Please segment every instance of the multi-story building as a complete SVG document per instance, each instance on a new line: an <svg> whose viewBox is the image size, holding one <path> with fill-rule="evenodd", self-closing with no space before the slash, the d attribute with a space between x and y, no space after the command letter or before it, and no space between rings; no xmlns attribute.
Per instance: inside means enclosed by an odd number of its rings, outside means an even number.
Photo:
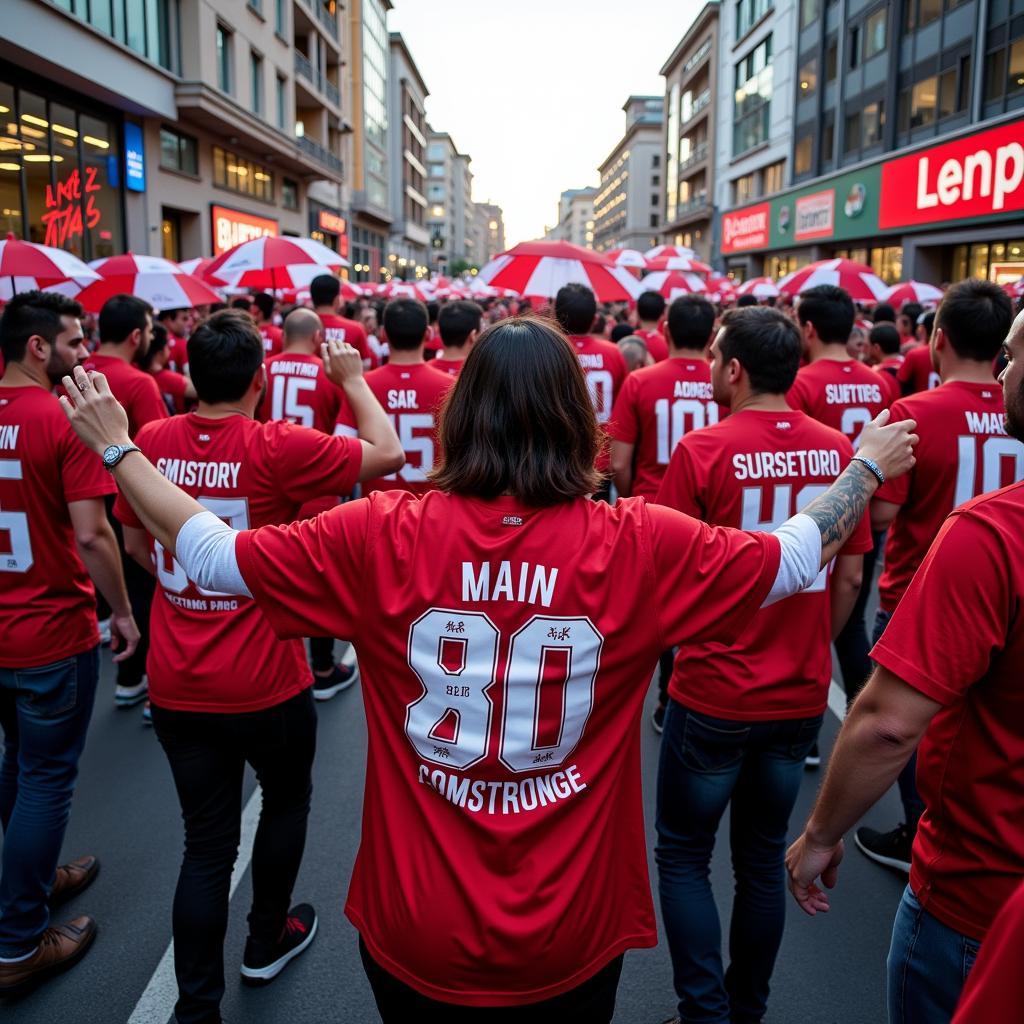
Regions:
<svg viewBox="0 0 1024 1024"><path fill-rule="evenodd" d="M626 114L626 132L599 168L600 184L594 200L594 248L603 252L623 246L643 250L656 244L660 230L664 140L662 126L664 101L662 96L630 96L622 108Z"/></svg>
<svg viewBox="0 0 1024 1024"><path fill-rule="evenodd" d="M469 155L460 153L456 158L454 170L455 175L453 191L454 260L462 259L472 265L482 265L474 244L474 205L472 199L472 182L471 159Z"/></svg>
<svg viewBox="0 0 1024 1024"><path fill-rule="evenodd" d="M665 103L665 128L664 215L661 231L662 242L694 248L704 261L711 258L716 156L719 67L719 1L711 0L697 16L659 72L666 78Z"/></svg>
<svg viewBox="0 0 1024 1024"><path fill-rule="evenodd" d="M547 231L547 237L589 248L594 248L595 232L594 200L598 193L597 187L564 190L559 197L558 221L555 227Z"/></svg>
<svg viewBox="0 0 1024 1024"><path fill-rule="evenodd" d="M388 259L392 273L404 279L424 276L428 270L429 235L427 230L426 165L426 122L424 106L428 90L402 36L398 33L390 33L389 123L390 127L390 200L392 220Z"/></svg>
<svg viewBox="0 0 1024 1024"><path fill-rule="evenodd" d="M723 239L731 237L731 250L746 253L754 269L783 270L820 258L845 255L871 265L887 282L907 277L937 282L975 276L1006 282L1024 275L1024 150L1024 18L1017 4L940 0L841 0L837 4L803 0L794 18L799 71L788 92L795 130L788 141L794 187L768 201L742 207L723 219Z"/></svg>
<svg viewBox="0 0 1024 1024"><path fill-rule="evenodd" d="M455 263L465 261L474 262L467 246L467 239L471 242L473 217L471 193L472 181L469 156L459 153L449 133L431 131L428 125L427 140L427 227L430 238L430 270L446 271Z"/></svg>
<svg viewBox="0 0 1024 1024"><path fill-rule="evenodd" d="M19 236L59 245L89 259L127 250L182 258L220 252L241 239L260 234L309 234L312 194L329 197L327 227L342 229L332 240L341 249L346 242L341 211L343 109L339 79L346 41L334 0L220 0L217 6L176 0L153 2L62 0L6 0L0 52L0 227Z"/></svg>
<svg viewBox="0 0 1024 1024"><path fill-rule="evenodd" d="M500 206L491 202L475 204L486 225L486 233L484 239L484 262L489 261L506 249L503 212Z"/></svg>

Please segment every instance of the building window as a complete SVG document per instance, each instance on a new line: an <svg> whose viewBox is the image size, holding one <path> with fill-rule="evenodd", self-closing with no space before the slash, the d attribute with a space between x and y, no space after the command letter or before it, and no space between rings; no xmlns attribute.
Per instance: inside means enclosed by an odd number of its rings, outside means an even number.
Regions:
<svg viewBox="0 0 1024 1024"><path fill-rule="evenodd" d="M940 119L951 115L956 112L957 91L956 86L956 69L952 68L942 73L939 77L938 86L938 109L937 114Z"/></svg>
<svg viewBox="0 0 1024 1024"><path fill-rule="evenodd" d="M941 17L943 5L943 0L910 0L906 5L906 19L905 26L908 33L926 26Z"/></svg>
<svg viewBox="0 0 1024 1024"><path fill-rule="evenodd" d="M822 133L821 156L821 161L830 165L834 158L834 143L835 129L834 120L829 119L824 125Z"/></svg>
<svg viewBox="0 0 1024 1024"><path fill-rule="evenodd" d="M652 194L651 199L651 206L656 208L659 204L659 196L656 194Z"/></svg>
<svg viewBox="0 0 1024 1024"><path fill-rule="evenodd" d="M284 36L286 31L286 0L274 0L275 4L275 31L280 36Z"/></svg>
<svg viewBox="0 0 1024 1024"><path fill-rule="evenodd" d="M746 57L737 64L735 70L735 117L733 147L733 155L738 155L766 141L769 136L770 114L770 104L773 76L772 61L772 37L769 36Z"/></svg>
<svg viewBox="0 0 1024 1024"><path fill-rule="evenodd" d="M286 209L295 211L299 209L299 187L296 182L288 178L282 178L281 197L282 206Z"/></svg>
<svg viewBox="0 0 1024 1024"><path fill-rule="evenodd" d="M745 35L773 6L772 0L738 0L736 7L736 34L737 40Z"/></svg>
<svg viewBox="0 0 1024 1024"><path fill-rule="evenodd" d="M860 62L860 26L853 26L849 31L848 42L849 66L851 70L857 68Z"/></svg>
<svg viewBox="0 0 1024 1024"><path fill-rule="evenodd" d="M273 175L270 170L215 145L213 149L214 167L214 181L215 185L271 203L274 197Z"/></svg>
<svg viewBox="0 0 1024 1024"><path fill-rule="evenodd" d="M881 142L885 122L884 107L884 102L880 100L864 107L862 122L863 129L862 142L862 147L869 147Z"/></svg>
<svg viewBox="0 0 1024 1024"><path fill-rule="evenodd" d="M816 57L812 57L801 66L798 73L799 89L799 95L801 98L811 96L816 91L818 79L818 62Z"/></svg>
<svg viewBox="0 0 1024 1024"><path fill-rule="evenodd" d="M800 0L800 28L805 29L819 17L820 11L820 0Z"/></svg>
<svg viewBox="0 0 1024 1024"><path fill-rule="evenodd" d="M115 39L141 55L171 71L178 72L180 64L177 43L177 29L174 5L168 0L57 0L58 6L86 21L95 29ZM259 0L249 0L251 6Z"/></svg>
<svg viewBox="0 0 1024 1024"><path fill-rule="evenodd" d="M910 100L910 117L909 124L912 129L932 123L935 119L935 114L937 87L937 79L933 76L912 85Z"/></svg>
<svg viewBox="0 0 1024 1024"><path fill-rule="evenodd" d="M844 154L848 155L857 152L860 146L861 126L861 111L856 111L846 116L845 120L844 143Z"/></svg>
<svg viewBox="0 0 1024 1024"><path fill-rule="evenodd" d="M258 115L262 115L263 111L263 57L255 51L250 50L250 59L251 99L251 110Z"/></svg>
<svg viewBox="0 0 1024 1024"><path fill-rule="evenodd" d="M832 38L827 45L825 59L825 82L829 83L835 80L837 75L837 60L838 48L836 39Z"/></svg>
<svg viewBox="0 0 1024 1024"><path fill-rule="evenodd" d="M276 78L276 95L277 125L280 130L285 131L287 128L287 83L284 77L278 75Z"/></svg>
<svg viewBox="0 0 1024 1024"><path fill-rule="evenodd" d="M805 135L797 141L794 151L794 174L798 176L804 175L810 172L812 166L813 150L813 137L810 135Z"/></svg>
<svg viewBox="0 0 1024 1024"><path fill-rule="evenodd" d="M660 168L660 154L655 154L652 156L652 160L651 164L652 168Z"/></svg>
<svg viewBox="0 0 1024 1024"><path fill-rule="evenodd" d="M218 24L216 31L216 48L218 75L218 87L226 93L231 93L233 84L232 67L232 34L223 26Z"/></svg>
<svg viewBox="0 0 1024 1024"><path fill-rule="evenodd" d="M738 206L748 202L757 196L756 179L756 175L753 173L737 178L733 183L733 203Z"/></svg>
<svg viewBox="0 0 1024 1024"><path fill-rule="evenodd" d="M867 16L864 23L864 59L867 60L884 51L886 47L888 8L884 6Z"/></svg>
<svg viewBox="0 0 1024 1024"><path fill-rule="evenodd" d="M957 106L957 111L960 112L968 110L970 105L970 98L972 89L971 74L971 55L966 55L960 59L959 66L959 82Z"/></svg>
<svg viewBox="0 0 1024 1024"><path fill-rule="evenodd" d="M649 227L655 228L659 226L659 218L657 214L650 214L650 222Z"/></svg>
<svg viewBox="0 0 1024 1024"><path fill-rule="evenodd" d="M195 139L166 127L160 127L160 164L162 168L194 176L198 175L197 143Z"/></svg>

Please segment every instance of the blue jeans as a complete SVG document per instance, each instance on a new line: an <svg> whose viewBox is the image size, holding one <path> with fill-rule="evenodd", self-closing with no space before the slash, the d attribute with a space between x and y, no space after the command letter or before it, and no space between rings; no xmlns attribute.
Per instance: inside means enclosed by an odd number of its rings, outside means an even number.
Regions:
<svg viewBox="0 0 1024 1024"><path fill-rule="evenodd" d="M0 770L0 821L4 834L0 880L0 957L13 958L32 952L49 923L48 894L53 883L70 810L79 761L84 745L98 681L99 647L54 663L31 669L0 669L0 723L4 736L4 750Z"/></svg>
<svg viewBox="0 0 1024 1024"><path fill-rule="evenodd" d="M955 931L924 910L908 884L904 891L894 923L890 950L887 962L887 985L889 1024L948 1024L954 1014L961 992L977 956L980 942Z"/></svg>
<svg viewBox="0 0 1024 1024"><path fill-rule="evenodd" d="M823 716L804 719L742 722L708 717L670 699L661 744L657 789L657 858L661 906L673 965L681 1021L744 1024L759 1022L765 1014L771 974L783 934L786 902L784 862L789 818L801 786L805 758L817 737ZM720 922L709 879L709 867L719 821L731 802L730 838L735 888L729 943L730 967L723 973Z"/></svg>

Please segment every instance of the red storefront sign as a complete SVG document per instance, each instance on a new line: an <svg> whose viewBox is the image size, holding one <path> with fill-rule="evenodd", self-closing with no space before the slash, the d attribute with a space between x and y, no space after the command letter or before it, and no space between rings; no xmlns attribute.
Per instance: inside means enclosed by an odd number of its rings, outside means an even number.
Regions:
<svg viewBox="0 0 1024 1024"><path fill-rule="evenodd" d="M795 203L794 240L804 240L831 237L834 230L835 189L829 189L798 198Z"/></svg>
<svg viewBox="0 0 1024 1024"><path fill-rule="evenodd" d="M741 210L723 214L722 221L722 242L721 251L726 254L757 249L766 247L769 242L770 207L767 202L746 208Z"/></svg>
<svg viewBox="0 0 1024 1024"><path fill-rule="evenodd" d="M217 256L241 242L264 236L277 236L279 232L277 221L212 204L211 208L212 222L213 254Z"/></svg>
<svg viewBox="0 0 1024 1024"><path fill-rule="evenodd" d="M101 212L96 203L95 193L100 191L101 185L97 180L97 168L87 165L84 178L76 167L64 181L58 181L55 188L51 185L45 186L45 211L41 217L45 232L43 244L54 247L66 247L83 236L85 230L95 228L101 220Z"/></svg>
<svg viewBox="0 0 1024 1024"><path fill-rule="evenodd" d="M954 220L1024 210L1024 121L1017 121L909 155L882 165L879 227L883 229Z"/></svg>
<svg viewBox="0 0 1024 1024"><path fill-rule="evenodd" d="M347 229L347 222L344 218L328 211L320 210L318 216L318 224L321 230L339 235L345 234Z"/></svg>

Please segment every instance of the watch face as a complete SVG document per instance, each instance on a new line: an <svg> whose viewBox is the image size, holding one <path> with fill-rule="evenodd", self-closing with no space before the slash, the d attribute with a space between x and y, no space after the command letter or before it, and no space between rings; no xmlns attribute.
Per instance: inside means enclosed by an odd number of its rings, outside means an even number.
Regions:
<svg viewBox="0 0 1024 1024"><path fill-rule="evenodd" d="M102 455L102 459L105 465L115 465L121 456L121 448L117 445L111 445L105 449Z"/></svg>

